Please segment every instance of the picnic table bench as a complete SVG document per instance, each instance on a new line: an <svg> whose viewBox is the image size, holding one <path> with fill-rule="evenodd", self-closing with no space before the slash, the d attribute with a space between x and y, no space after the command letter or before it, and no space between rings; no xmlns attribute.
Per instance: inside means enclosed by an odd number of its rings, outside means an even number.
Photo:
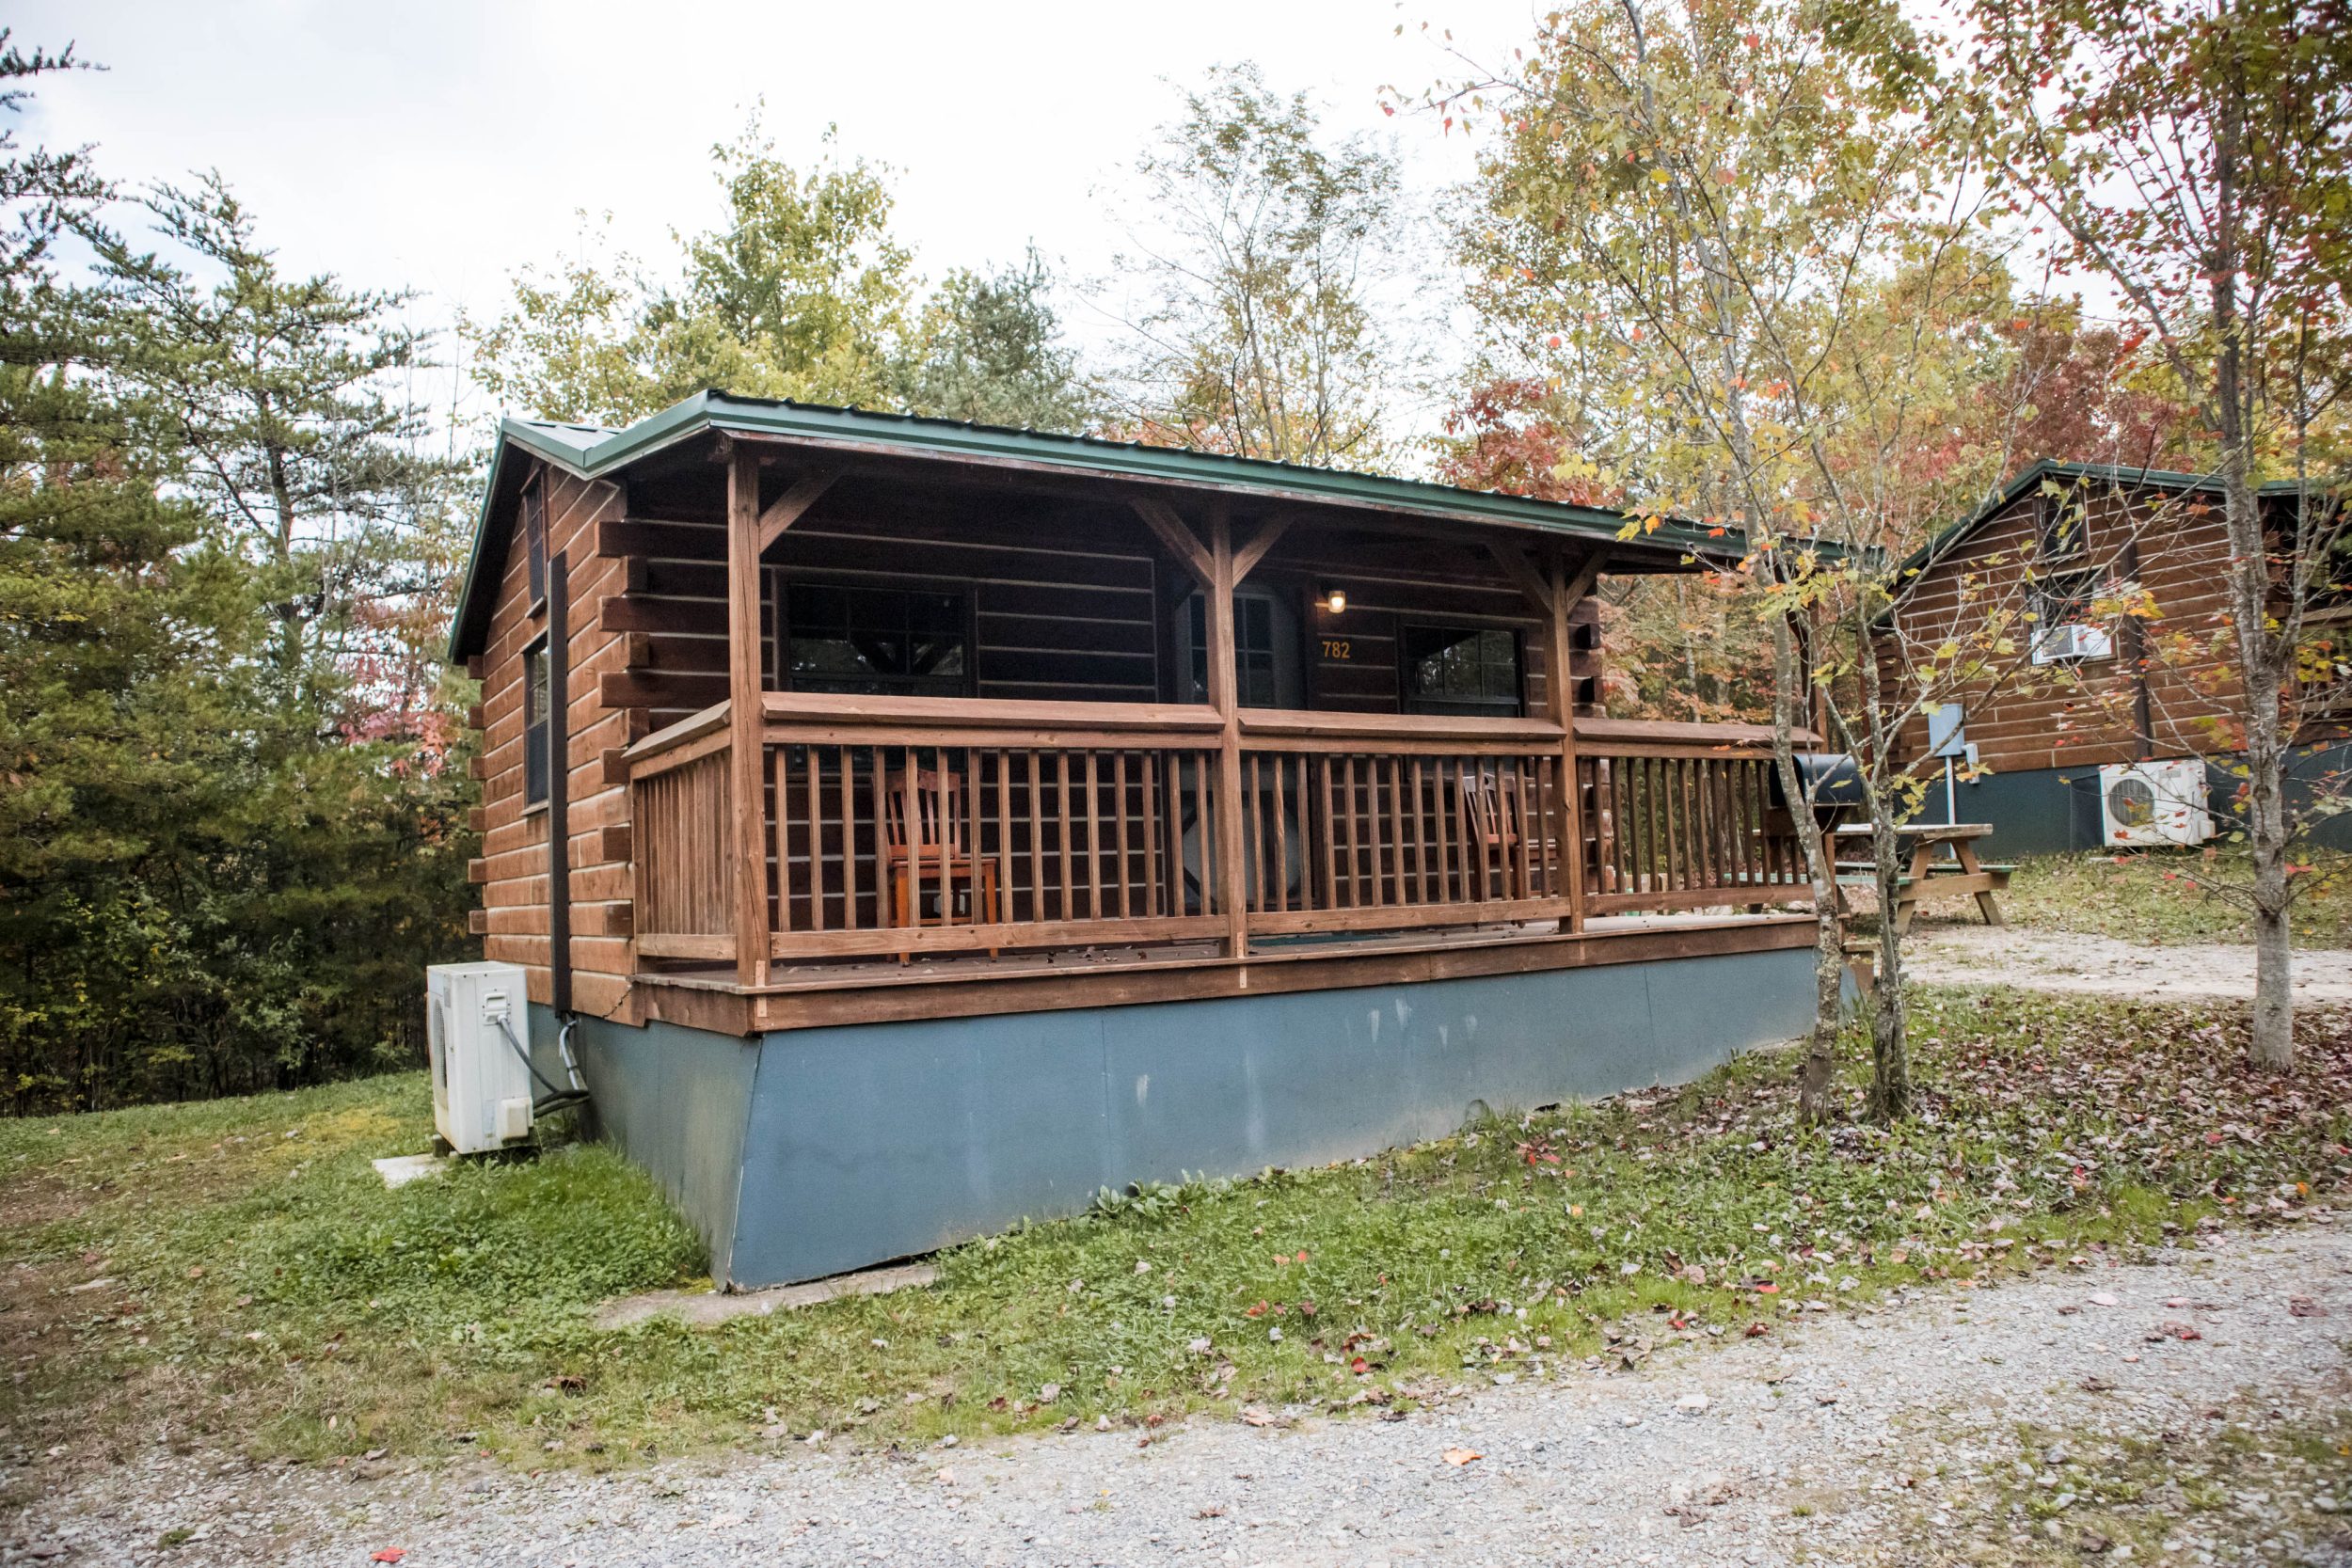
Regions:
<svg viewBox="0 0 2352 1568"><path fill-rule="evenodd" d="M1994 826L1983 823L1912 823L1895 830L1909 851L1908 866L1897 881L1897 929L1907 933L1920 900L1931 895L1972 894L1988 926L2006 926L1994 895L2008 888L2014 864L1980 863L1974 842L1992 833ZM1846 887L1875 887L1876 869L1872 861L1846 859L1850 847L1868 849L1870 829L1866 823L1839 827L1836 832L1841 910ZM1953 858L1942 859L1940 851L1948 845Z"/></svg>

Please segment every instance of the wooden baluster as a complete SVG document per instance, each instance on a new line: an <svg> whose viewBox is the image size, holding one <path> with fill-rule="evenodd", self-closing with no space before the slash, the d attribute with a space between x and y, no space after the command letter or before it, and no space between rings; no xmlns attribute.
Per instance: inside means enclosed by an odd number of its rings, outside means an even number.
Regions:
<svg viewBox="0 0 2352 1568"><path fill-rule="evenodd" d="M1537 895L1548 896L1557 893L1560 885L1554 875L1553 862L1557 842L1553 830L1552 768L1555 757L1539 754L1530 765L1535 801L1536 840L1534 863Z"/></svg>
<svg viewBox="0 0 2352 1568"><path fill-rule="evenodd" d="M1714 835L1708 784L1708 763L1701 757L1687 764L1694 856L1694 886L1703 888L1718 885L1719 879L1714 864Z"/></svg>
<svg viewBox="0 0 2352 1568"><path fill-rule="evenodd" d="M1388 883L1395 896L1390 902L1403 905L1414 902L1414 895L1405 889L1405 757L1382 757L1381 769L1388 777Z"/></svg>
<svg viewBox="0 0 2352 1568"><path fill-rule="evenodd" d="M1183 752L1163 752L1157 754L1161 780L1160 833L1163 842L1163 881L1168 905L1165 912L1174 917L1185 914L1181 833L1183 811Z"/></svg>
<svg viewBox="0 0 2352 1568"><path fill-rule="evenodd" d="M1319 783L1321 816L1318 832L1323 850L1324 870L1321 909L1338 909L1337 858L1338 822L1335 816L1331 770L1332 757L1327 753L1313 753L1313 764Z"/></svg>
<svg viewBox="0 0 2352 1568"><path fill-rule="evenodd" d="M1413 858L1413 889L1419 904L1425 905L1430 902L1426 825L1423 809L1425 792L1423 777L1425 760L1418 754L1410 756L1411 793L1409 815Z"/></svg>
<svg viewBox="0 0 2352 1568"><path fill-rule="evenodd" d="M1744 817L1738 793L1741 765L1736 761L1727 761L1719 771L1720 787L1728 841L1730 865L1729 878L1734 884L1744 888L1754 884L1751 870L1747 863L1748 845L1743 830Z"/></svg>
<svg viewBox="0 0 2352 1568"><path fill-rule="evenodd" d="M1087 863L1089 919L1103 919L1101 878L1100 783L1097 752L1089 749L1086 753L1087 838Z"/></svg>
<svg viewBox="0 0 2352 1568"><path fill-rule="evenodd" d="M1123 919L1131 917L1128 821L1127 752L1123 750L1113 752L1113 781L1115 811L1116 865L1116 885L1120 916Z"/></svg>
<svg viewBox="0 0 2352 1568"><path fill-rule="evenodd" d="M1057 841L1059 848L1060 892L1059 917L1066 921L1074 919L1074 886L1072 835L1073 818L1070 791L1073 756L1069 752L1055 752L1057 793Z"/></svg>
<svg viewBox="0 0 2352 1568"><path fill-rule="evenodd" d="M1287 755L1278 754L1273 759L1273 810L1275 832L1274 876L1274 908L1286 913L1289 909L1287 879L1288 863L1288 811L1286 779L1292 761Z"/></svg>
<svg viewBox="0 0 2352 1568"><path fill-rule="evenodd" d="M1216 837L1216 817L1209 779L1210 770L1215 759L1203 753L1195 768L1195 803L1203 915L1217 912L1223 898L1230 896L1215 868L1219 865Z"/></svg>
<svg viewBox="0 0 2352 1568"><path fill-rule="evenodd" d="M1671 841L1669 863L1668 891L1678 891L1688 886L1689 833L1682 803L1682 762L1678 757L1664 762L1665 779L1663 800Z"/></svg>
<svg viewBox="0 0 2352 1568"><path fill-rule="evenodd" d="M1520 756L1498 764L1498 784L1509 780L1510 788L1499 792L1508 797L1508 808L1512 823L1511 835L1517 849L1518 896L1523 899L1534 896L1533 870L1535 847L1531 841L1533 833L1528 808L1531 787L1526 760Z"/></svg>
<svg viewBox="0 0 2352 1568"><path fill-rule="evenodd" d="M1048 918L1045 892L1044 847L1041 803L1041 752L1031 750L1023 752L1027 787L1027 800L1030 919L1041 922Z"/></svg>
<svg viewBox="0 0 2352 1568"><path fill-rule="evenodd" d="M793 880L791 871L789 801L787 790L788 748L779 747L773 751L771 768L774 797L777 805L774 828L778 871L777 929L788 933L792 927L790 910Z"/></svg>
<svg viewBox="0 0 2352 1568"><path fill-rule="evenodd" d="M1745 848L1740 831L1741 820L1738 792L1738 783L1740 765L1737 759L1725 758L1715 763L1716 809L1724 860L1724 880L1726 887L1744 888L1748 880L1744 869Z"/></svg>
<svg viewBox="0 0 2352 1568"><path fill-rule="evenodd" d="M855 845L856 824L853 795L855 772L850 749L844 746L840 751L840 775L837 794L842 833L842 858L844 887L843 929L854 929L858 927L857 911L858 882Z"/></svg>
<svg viewBox="0 0 2352 1568"><path fill-rule="evenodd" d="M1430 810L1436 854L1436 902L1442 904L1454 902L1453 881L1454 864L1453 840L1449 831L1447 801L1448 776L1446 759L1438 756L1431 764L1433 793Z"/></svg>
<svg viewBox="0 0 2352 1568"><path fill-rule="evenodd" d="M1140 852L1144 876L1142 907L1145 916L1155 917L1170 912L1162 907L1159 850L1160 834L1157 800L1158 753L1146 751L1137 753Z"/></svg>
<svg viewBox="0 0 2352 1568"><path fill-rule="evenodd" d="M1355 790L1355 757L1350 753L1347 771L1341 773L1341 789L1348 800L1348 905L1359 910L1364 909L1364 850L1362 841L1362 802Z"/></svg>
<svg viewBox="0 0 2352 1568"><path fill-rule="evenodd" d="M810 842L811 932L820 932L827 928L824 903L827 883L823 863L820 749L814 744L803 748L806 772L804 787L806 814Z"/></svg>
<svg viewBox="0 0 2352 1568"><path fill-rule="evenodd" d="M1000 749L992 752L995 782L997 845L995 860L997 879L995 919L999 923L1010 923L1012 919L1012 842L1010 810L1010 778L1008 762L1009 753Z"/></svg>
<svg viewBox="0 0 2352 1568"><path fill-rule="evenodd" d="M1246 908L1254 912L1263 909L1265 896L1263 842L1264 826L1261 802L1260 753L1248 752L1241 759L1244 783L1244 808L1242 816L1247 840L1247 863L1249 885L1245 891Z"/></svg>

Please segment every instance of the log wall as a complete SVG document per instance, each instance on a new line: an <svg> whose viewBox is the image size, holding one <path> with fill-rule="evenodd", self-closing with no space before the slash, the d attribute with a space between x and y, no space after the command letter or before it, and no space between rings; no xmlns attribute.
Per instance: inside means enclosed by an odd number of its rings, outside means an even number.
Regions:
<svg viewBox="0 0 2352 1568"><path fill-rule="evenodd" d="M1952 696L1965 708L1965 733L1985 767L2002 772L2124 762L2142 753L2134 716L2141 662L2135 657L2135 636L2146 652L2148 755L2207 754L2230 749L2217 721L2233 706L2239 689L2225 645L2227 544L2217 502L2169 492L2105 490L2086 502L2086 549L2080 560L2044 565L2034 561L2041 497L2022 496L1918 578L1897 611L1896 626L1909 646L1923 653L1954 634L1965 643L1970 625L1995 607L2023 608L2032 574L2095 570L2114 579L2127 578L2136 555L2138 581L2151 593L2156 618L2113 628L2108 657L2036 667L2027 661L2022 635L2013 669ZM1903 689L1902 663L1889 642L1882 646L1882 669L1891 692ZM1901 744L1905 756L1921 756L1929 745L1923 717L1908 726Z"/></svg>

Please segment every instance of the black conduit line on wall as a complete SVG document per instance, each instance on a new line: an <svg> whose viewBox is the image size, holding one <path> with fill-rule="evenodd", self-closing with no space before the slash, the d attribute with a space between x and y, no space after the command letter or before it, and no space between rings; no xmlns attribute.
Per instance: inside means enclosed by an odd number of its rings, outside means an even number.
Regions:
<svg viewBox="0 0 2352 1568"><path fill-rule="evenodd" d="M549 559L547 589L549 713L546 743L548 747L548 893L551 1006L560 1020L572 1012L568 847L568 575L566 555L559 551Z"/></svg>

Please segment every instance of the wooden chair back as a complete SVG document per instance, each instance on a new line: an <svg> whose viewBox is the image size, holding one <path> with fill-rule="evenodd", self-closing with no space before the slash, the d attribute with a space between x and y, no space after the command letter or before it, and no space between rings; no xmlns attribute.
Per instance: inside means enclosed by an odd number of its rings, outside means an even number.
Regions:
<svg viewBox="0 0 2352 1568"><path fill-rule="evenodd" d="M958 772L918 768L893 772L888 780L886 823L889 848L898 857L913 851L921 859L955 860L964 857L964 782Z"/></svg>
<svg viewBox="0 0 2352 1568"><path fill-rule="evenodd" d="M1489 772L1471 767L1461 773L1460 791L1468 811L1472 832L1480 842L1491 847L1505 848L1516 847L1519 831L1517 777L1509 771Z"/></svg>

